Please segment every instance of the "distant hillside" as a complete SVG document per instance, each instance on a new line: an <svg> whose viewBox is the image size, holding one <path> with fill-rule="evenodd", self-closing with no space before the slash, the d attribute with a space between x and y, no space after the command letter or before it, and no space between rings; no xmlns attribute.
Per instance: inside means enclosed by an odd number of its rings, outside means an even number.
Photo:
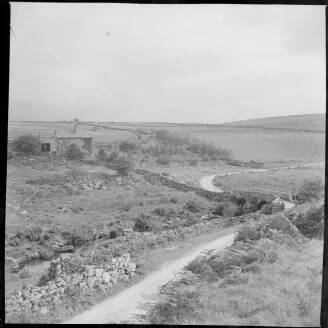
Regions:
<svg viewBox="0 0 328 328"><path fill-rule="evenodd" d="M283 116L253 119L243 121L229 122L222 125L229 126L239 127L260 128L268 129L295 130L303 130L306 132L325 132L325 128L326 114L307 114L305 115L299 115Z"/></svg>

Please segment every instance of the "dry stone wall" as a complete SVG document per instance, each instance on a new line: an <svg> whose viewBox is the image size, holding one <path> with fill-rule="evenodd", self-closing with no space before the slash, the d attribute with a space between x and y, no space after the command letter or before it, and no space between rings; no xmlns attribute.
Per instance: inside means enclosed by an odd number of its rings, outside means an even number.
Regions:
<svg viewBox="0 0 328 328"><path fill-rule="evenodd" d="M126 253L119 257L113 258L111 262L98 267L90 265L82 266L81 271L70 274L66 274L59 259L51 262L49 274L56 278L46 283L44 286L34 286L26 287L21 290L16 292L10 296L6 302L6 312L21 310L38 309L46 312L48 307L61 301L66 290L72 288L79 288L83 291L94 289L105 291L119 280L127 280L135 274L136 264L132 262L128 253Z"/></svg>
<svg viewBox="0 0 328 328"><path fill-rule="evenodd" d="M218 193L205 190L199 187L196 187L178 182L170 179L160 174L156 173L143 169L137 169L136 173L143 175L148 182L152 184L159 183L173 189L186 192L193 192L198 195L206 198L212 200L219 201L217 202L226 201L230 201L237 197L243 198L247 199L252 197L256 197L267 202L273 201L275 197L273 194L269 194L257 192L238 191L234 192L226 192Z"/></svg>

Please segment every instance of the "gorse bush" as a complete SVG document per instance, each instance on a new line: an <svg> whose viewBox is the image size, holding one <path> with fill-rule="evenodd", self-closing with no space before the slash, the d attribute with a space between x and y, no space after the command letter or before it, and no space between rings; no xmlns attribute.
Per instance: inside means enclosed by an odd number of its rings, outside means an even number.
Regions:
<svg viewBox="0 0 328 328"><path fill-rule="evenodd" d="M197 213L201 212L202 209L203 211L203 207L197 203L191 200L187 201L184 207L184 209L188 210L188 211L193 213Z"/></svg>
<svg viewBox="0 0 328 328"><path fill-rule="evenodd" d="M219 146L217 146L195 138L191 138L187 135L183 136L176 133L173 133L167 130L158 130L154 132L156 140L167 145L172 145L176 148L177 147L185 147L185 149L201 157L207 161L221 159L230 159L233 157L231 151ZM178 152L181 153L182 149Z"/></svg>
<svg viewBox="0 0 328 328"><path fill-rule="evenodd" d="M110 155L107 157L106 162L110 163L117 159L120 156L118 152L114 150L115 151L112 151Z"/></svg>
<svg viewBox="0 0 328 328"><path fill-rule="evenodd" d="M16 237L22 240L25 239L31 242L37 242L41 240L43 232L42 227L38 226L33 226L20 230L16 233Z"/></svg>
<svg viewBox="0 0 328 328"><path fill-rule="evenodd" d="M73 143L71 144L70 144L65 153L65 157L70 160L80 160L84 157L84 153L80 147L77 144Z"/></svg>
<svg viewBox="0 0 328 328"><path fill-rule="evenodd" d="M226 217L231 217L238 216L243 214L242 209L241 207L236 204L232 202L221 202L212 210L212 214L221 216Z"/></svg>
<svg viewBox="0 0 328 328"><path fill-rule="evenodd" d="M301 186L296 194L296 199L302 202L303 202L320 199L322 196L323 198L324 185L321 179L319 178L316 178L312 179L308 179L304 180Z"/></svg>
<svg viewBox="0 0 328 328"><path fill-rule="evenodd" d="M156 140L166 143L171 144L177 146L181 146L188 143L190 138L187 136L182 136L176 133L173 133L167 130L156 130L155 132L155 136Z"/></svg>
<svg viewBox="0 0 328 328"><path fill-rule="evenodd" d="M119 145L119 150L123 152L136 152L137 150L137 145L135 143L128 141L122 141Z"/></svg>
<svg viewBox="0 0 328 328"><path fill-rule="evenodd" d="M154 220L154 219L149 216L143 215L140 216L142 217L137 218L135 221L134 225L133 230L137 232L153 232L157 231L161 229L161 225Z"/></svg>
<svg viewBox="0 0 328 328"><path fill-rule="evenodd" d="M26 155L38 153L40 148L40 143L39 139L35 136L31 135L21 135L16 138L13 142L12 146L13 150L19 153L26 154Z"/></svg>
<svg viewBox="0 0 328 328"><path fill-rule="evenodd" d="M324 206L314 206L310 208L304 213L297 213L291 220L293 224L297 227L302 234L309 238L315 238L322 239L324 231Z"/></svg>
<svg viewBox="0 0 328 328"><path fill-rule="evenodd" d="M271 238L276 231L288 236L295 237L299 237L299 232L297 229L282 212L274 215L267 216L262 218L260 222L248 224L243 226L240 230L235 238L235 242L240 241L245 242L258 240L262 238Z"/></svg>
<svg viewBox="0 0 328 328"><path fill-rule="evenodd" d="M124 176L128 176L129 172L134 168L135 164L133 160L126 157L121 156L115 158L111 161L107 161L106 166L107 166L111 169L116 170L119 175Z"/></svg>
<svg viewBox="0 0 328 328"><path fill-rule="evenodd" d="M97 159L101 160L102 161L106 161L108 157L108 156L107 152L103 149L101 149L103 148L99 149L97 155L96 154Z"/></svg>

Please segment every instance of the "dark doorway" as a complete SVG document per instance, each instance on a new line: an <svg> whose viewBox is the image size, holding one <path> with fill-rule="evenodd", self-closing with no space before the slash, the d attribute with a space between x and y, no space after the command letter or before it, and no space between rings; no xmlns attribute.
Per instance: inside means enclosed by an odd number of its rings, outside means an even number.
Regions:
<svg viewBox="0 0 328 328"><path fill-rule="evenodd" d="M41 146L41 152L50 152L50 143L43 143Z"/></svg>

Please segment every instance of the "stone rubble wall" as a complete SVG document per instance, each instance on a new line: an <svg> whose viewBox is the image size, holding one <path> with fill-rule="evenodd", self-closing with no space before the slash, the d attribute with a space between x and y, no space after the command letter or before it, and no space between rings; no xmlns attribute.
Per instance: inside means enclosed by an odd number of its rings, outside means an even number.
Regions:
<svg viewBox="0 0 328 328"><path fill-rule="evenodd" d="M255 192L242 191L217 193L215 192L205 190L199 187L197 187L178 182L168 178L158 173L156 173L143 169L137 169L136 173L143 175L146 180L147 181L152 184L159 183L170 188L185 192L193 192L198 195L207 199L214 200L219 202L232 200L236 197L241 197L247 199L251 197L256 197L267 202L273 201L275 197L273 193L271 194L267 193Z"/></svg>
<svg viewBox="0 0 328 328"><path fill-rule="evenodd" d="M60 302L66 290L73 287L82 289L82 291L97 289L104 292L119 280L127 280L135 274L136 264L132 262L128 253L126 253L121 256L115 258L109 263L98 267L91 265L87 265L83 266L81 272L70 274L62 273L60 260L56 260L52 261L49 273L54 275L55 279L48 282L43 286L32 286L24 288L20 291L18 291L11 295L6 302L6 312L21 310L27 310L31 309L36 310L46 308L53 304Z"/></svg>

